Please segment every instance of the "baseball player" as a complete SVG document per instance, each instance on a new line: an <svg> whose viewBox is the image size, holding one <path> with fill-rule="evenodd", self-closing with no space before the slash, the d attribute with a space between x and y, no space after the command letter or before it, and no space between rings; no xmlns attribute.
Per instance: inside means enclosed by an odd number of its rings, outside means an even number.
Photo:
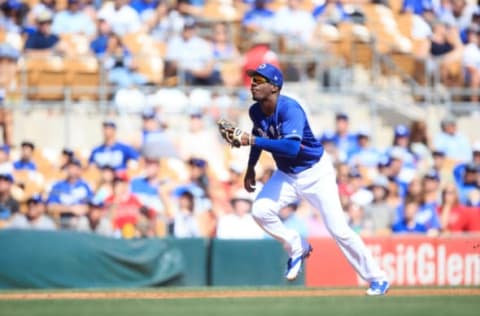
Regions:
<svg viewBox="0 0 480 316"><path fill-rule="evenodd" d="M271 153L276 163L277 169L258 194L252 208L252 214L258 224L269 234L283 244L289 255L286 273L287 280L293 280L298 276L303 262L309 255L312 250L311 246L302 240L298 232L286 228L277 214L281 208L301 198L305 199L320 212L329 231L345 256L358 274L370 284L366 295L385 295L389 287L385 274L379 267L361 239L347 224L340 202L334 168L327 155L323 155L323 147L313 134L304 111L297 101L280 93L283 82L282 71L270 64L261 64L258 68L247 72L251 79L251 92L254 103L248 111L253 124L252 134L244 132L226 120L219 120L218 125L223 138L234 147L250 146L250 153L247 170L244 179L245 189L250 192L254 191L256 180L254 168L263 150Z"/></svg>

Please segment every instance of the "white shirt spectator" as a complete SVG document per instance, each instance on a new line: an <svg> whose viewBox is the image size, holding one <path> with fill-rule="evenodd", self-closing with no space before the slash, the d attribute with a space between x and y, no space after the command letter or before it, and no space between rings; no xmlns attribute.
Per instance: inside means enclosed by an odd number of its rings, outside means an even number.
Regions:
<svg viewBox="0 0 480 316"><path fill-rule="evenodd" d="M12 218L11 222L7 226L7 228L14 229L19 229L42 230L56 230L56 226L52 219L45 215L41 215L39 218L34 221L27 220L26 216L22 214L18 213Z"/></svg>
<svg viewBox="0 0 480 316"><path fill-rule="evenodd" d="M77 231L82 232L94 233L100 235L107 237L113 237L114 233L114 231L111 223L108 219L104 218L100 218L99 222L95 228L92 228L89 222L89 219L85 216L81 216L83 217L78 218L78 222L77 222L75 227Z"/></svg>
<svg viewBox="0 0 480 316"><path fill-rule="evenodd" d="M475 67L476 69L480 69L480 50L477 44L473 43L469 43L464 47L463 56L463 65L466 67Z"/></svg>
<svg viewBox="0 0 480 316"><path fill-rule="evenodd" d="M124 5L116 11L113 2L107 2L98 13L98 18L102 18L106 20L111 26L114 33L120 36L130 33L138 32L141 28L141 23L140 18L137 12L132 8L128 5Z"/></svg>
<svg viewBox="0 0 480 316"><path fill-rule="evenodd" d="M293 10L288 7L283 7L276 12L273 19L273 31L278 34L287 36L291 39L299 39L303 44L307 44L310 40L316 24L314 19L311 13L307 11L303 10Z"/></svg>
<svg viewBox="0 0 480 316"><path fill-rule="evenodd" d="M263 239L265 235L264 231L260 228L251 215L252 214L247 214L241 217L234 214L230 214L220 217L217 227L217 238L222 239Z"/></svg>
<svg viewBox="0 0 480 316"><path fill-rule="evenodd" d="M52 31L54 34L71 33L81 33L86 35L90 37L94 36L96 31L96 27L91 18L82 11L74 12L67 10L57 13L54 17L52 27Z"/></svg>
<svg viewBox="0 0 480 316"><path fill-rule="evenodd" d="M187 70L197 71L205 68L209 62L211 62L214 58L213 50L210 43L198 36L194 36L186 41L180 36L175 36L168 42L166 56L166 60L177 62L179 68Z"/></svg>
<svg viewBox="0 0 480 316"><path fill-rule="evenodd" d="M412 30L412 34L411 34L414 39L425 39L429 38L432 34L432 30L428 23L420 16L415 14L414 16L413 14L413 20L412 24L413 24Z"/></svg>
<svg viewBox="0 0 480 316"><path fill-rule="evenodd" d="M174 220L174 236L178 238L192 238L201 236L200 231L197 220L193 214L188 214L180 211L175 215Z"/></svg>

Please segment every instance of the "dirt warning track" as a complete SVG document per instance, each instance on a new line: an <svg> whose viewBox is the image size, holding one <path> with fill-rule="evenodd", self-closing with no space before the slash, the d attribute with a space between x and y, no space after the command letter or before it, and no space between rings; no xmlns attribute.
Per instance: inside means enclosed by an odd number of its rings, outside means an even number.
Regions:
<svg viewBox="0 0 480 316"><path fill-rule="evenodd" d="M299 290L225 290L171 291L89 291L83 292L79 291L63 292L30 292L0 293L0 300L55 300L70 299L74 300L101 299L181 299L204 298L229 298L282 297L316 297L339 296L365 296L365 289L301 289ZM388 296L480 296L480 288L394 288L389 291Z"/></svg>

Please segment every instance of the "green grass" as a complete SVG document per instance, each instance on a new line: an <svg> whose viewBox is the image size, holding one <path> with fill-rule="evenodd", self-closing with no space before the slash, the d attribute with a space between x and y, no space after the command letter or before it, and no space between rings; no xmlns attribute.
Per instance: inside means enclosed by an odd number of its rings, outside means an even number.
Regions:
<svg viewBox="0 0 480 316"><path fill-rule="evenodd" d="M274 298L236 298L214 299L186 299L150 300L141 299L101 300L30 300L0 301L0 316L7 316L75 316L79 315L98 316L120 316L124 315L133 316L165 315L174 316L251 316L255 315L264 316L274 316L329 315L340 316L345 315L364 316L381 315L385 316L406 315L410 316L449 315L456 316L479 315L480 307L480 298L476 296L400 297L320 297Z"/></svg>

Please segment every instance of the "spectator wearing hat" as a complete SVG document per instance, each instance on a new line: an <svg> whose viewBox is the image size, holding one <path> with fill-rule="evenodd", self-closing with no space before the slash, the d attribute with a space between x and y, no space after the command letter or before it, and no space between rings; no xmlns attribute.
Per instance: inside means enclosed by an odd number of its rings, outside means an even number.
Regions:
<svg viewBox="0 0 480 316"><path fill-rule="evenodd" d="M90 17L85 13L81 9L81 0L68 0L66 10L61 11L56 14L53 19L52 30L53 33L58 35L65 34L83 34L90 38L95 35L95 25Z"/></svg>
<svg viewBox="0 0 480 316"><path fill-rule="evenodd" d="M167 62L166 67L166 75L170 76L174 75L178 76L180 80L189 85L217 85L222 83L220 72L215 67L215 59L212 45L208 41L196 35L197 23L193 18L187 18L184 22L183 30L180 36L175 36L168 41L167 46L167 50L165 58Z"/></svg>
<svg viewBox="0 0 480 316"><path fill-rule="evenodd" d="M348 174L348 186L350 201L362 207L363 207L371 203L373 199L373 193L367 189L365 184L366 180L358 168L351 168Z"/></svg>
<svg viewBox="0 0 480 316"><path fill-rule="evenodd" d="M335 116L335 123L334 121L335 129L334 142L342 156L346 156L348 160L353 153L358 149L358 140L356 135L350 131L350 124L349 115L344 112L338 112Z"/></svg>
<svg viewBox="0 0 480 316"><path fill-rule="evenodd" d="M476 190L480 187L479 182L480 169L478 165L471 163L460 164L455 167L453 171L455 182L459 192L459 199L462 204L468 205L469 201L469 196L471 192Z"/></svg>
<svg viewBox="0 0 480 316"><path fill-rule="evenodd" d="M358 147L353 151L352 151L349 157L349 165L359 167L365 167L369 169L376 168L380 157L380 152L370 144L370 133L367 129L362 129L357 133L357 137Z"/></svg>
<svg viewBox="0 0 480 316"><path fill-rule="evenodd" d="M19 212L17 212L8 225L7 228L14 229L45 230L56 230L57 228L54 222L50 217L45 214L45 202L40 195L36 194L29 198L26 202L27 206L27 210L25 215Z"/></svg>
<svg viewBox="0 0 480 316"><path fill-rule="evenodd" d="M242 26L248 31L254 33L265 31L271 31L271 28L274 15L274 12L267 7L267 4L272 0L255 0L251 5L250 10L246 11L243 16L242 21ZM255 67L247 68L250 69L256 69L256 65Z"/></svg>
<svg viewBox="0 0 480 316"><path fill-rule="evenodd" d="M433 149L432 152L432 169L436 170L440 176L441 184L442 188L443 187L448 183L454 183L454 177L452 171L452 169L447 162L444 151L439 149Z"/></svg>
<svg viewBox="0 0 480 316"><path fill-rule="evenodd" d="M335 25L335 26L342 22L349 20L349 15L345 10L341 1L337 0L326 0L324 3L320 4L314 8L312 14L315 19L318 23Z"/></svg>
<svg viewBox="0 0 480 316"><path fill-rule="evenodd" d="M17 200L12 196L11 191L12 185L14 181L13 176L9 174L0 173L0 228L4 225L7 220L9 220L12 215L16 214L19 210L19 204Z"/></svg>
<svg viewBox="0 0 480 316"><path fill-rule="evenodd" d="M138 14L140 18L140 20L144 22L148 22L154 16L159 5L159 4L165 2L161 0L131 0L129 4Z"/></svg>
<svg viewBox="0 0 480 316"><path fill-rule="evenodd" d="M387 151L387 156L393 148L402 152L403 158L403 162L404 166L414 168L416 167L416 158L414 154L410 150L409 145L410 131L408 127L402 124L395 126L394 130L394 134L393 138L392 145Z"/></svg>
<svg viewBox="0 0 480 316"><path fill-rule="evenodd" d="M14 170L13 164L10 160L10 147L7 145L0 145L0 174L12 174Z"/></svg>
<svg viewBox="0 0 480 316"><path fill-rule="evenodd" d="M468 139L457 130L457 124L455 118L451 116L446 116L441 122L441 132L437 134L434 139L433 146L434 148L439 149L445 152L446 158L461 162L467 162L471 160L472 156L471 157L472 151Z"/></svg>
<svg viewBox="0 0 480 316"><path fill-rule="evenodd" d="M243 189L235 193L231 200L233 212L219 217L217 228L216 237L220 239L261 239L265 238L265 234L261 228L256 224L251 214L251 209L253 201L251 195Z"/></svg>
<svg viewBox="0 0 480 316"><path fill-rule="evenodd" d="M94 165L98 168L101 168L107 165L112 167L117 171L126 170L128 162L138 160L139 156L138 152L133 147L117 141L116 130L116 123L110 120L107 120L102 123L103 129L103 143L93 149L88 160L90 165Z"/></svg>
<svg viewBox="0 0 480 316"><path fill-rule="evenodd" d="M104 206L103 202L98 202L93 199L88 202L88 208L87 213L79 218L74 229L80 232L92 233L100 235L107 237L113 237L113 229L111 223L108 219L104 217Z"/></svg>
<svg viewBox="0 0 480 316"><path fill-rule="evenodd" d="M141 129L133 141L133 145L137 150L141 150L146 144L151 143L159 142L165 139L165 129L167 128L167 124L159 119L160 117L155 108L148 107L143 110L141 114L142 124Z"/></svg>
<svg viewBox="0 0 480 316"><path fill-rule="evenodd" d="M113 33L121 37L125 35L130 33L134 33L140 31L142 27L140 17L138 13L129 4L129 0L116 0L104 3L102 7L98 12L97 17L106 21L112 28Z"/></svg>
<svg viewBox="0 0 480 316"><path fill-rule="evenodd" d="M35 31L36 18L45 11L46 11L51 14L52 18L53 17L56 11L56 0L41 0L32 5L28 13L26 20L26 26L27 32L30 32Z"/></svg>
<svg viewBox="0 0 480 316"><path fill-rule="evenodd" d="M332 131L326 131L321 135L320 140L321 144L322 143L324 150L324 152L328 154L334 164L341 162L345 162L347 158L345 152L339 150L335 143L336 138L336 134Z"/></svg>
<svg viewBox="0 0 480 316"><path fill-rule="evenodd" d="M34 32L28 35L25 45L25 52L30 53L40 52L49 53L53 52L57 45L59 41L59 37L51 32L51 26L53 18L52 14L48 11L43 11L38 14L36 18L37 30Z"/></svg>
<svg viewBox="0 0 480 316"><path fill-rule="evenodd" d="M5 0L0 5L0 29L2 29L9 33L13 33L20 34L22 30L22 21L24 17L28 10L27 5L22 2L18 0Z"/></svg>
<svg viewBox="0 0 480 316"><path fill-rule="evenodd" d="M55 183L50 191L47 201L47 205L49 213L60 222L60 228L70 229L74 227L79 217L85 215L88 209L88 201L93 197L93 193L88 183L82 179L82 169L81 162L76 158L72 158L68 163L65 170L66 176L64 180L61 180Z"/></svg>
<svg viewBox="0 0 480 316"><path fill-rule="evenodd" d="M108 217L111 221L116 235L128 239L136 237L138 238L145 237L152 237L156 235L156 212L143 205L141 201L131 192L130 188L129 177L125 171L117 171L114 180L113 194L105 200L105 205Z"/></svg>
<svg viewBox="0 0 480 316"><path fill-rule="evenodd" d="M33 143L28 141L24 141L21 145L21 152L19 160L15 161L13 164L15 170L23 170L34 171L38 170L36 165L33 161L33 153L35 149L35 147Z"/></svg>
<svg viewBox="0 0 480 316"><path fill-rule="evenodd" d="M251 84L251 77L247 75L247 70L252 69L257 69L259 65L266 63L272 64L278 68L280 68L280 65L278 56L274 50L273 51L271 47L275 40L275 38L272 34L267 31L259 31L254 33L250 41L251 45L245 52L243 55L242 73L244 86L249 88Z"/></svg>
<svg viewBox="0 0 480 316"><path fill-rule="evenodd" d="M441 224L439 219L437 210L440 204L440 177L437 171L433 169L431 169L423 176L422 181L422 195L420 207L417 213L416 217L416 221L421 224L425 226L430 234L435 235L439 233L441 228Z"/></svg>
<svg viewBox="0 0 480 316"><path fill-rule="evenodd" d="M389 182L387 177L383 176L377 176L368 188L372 192L373 198L372 202L364 207L365 217L370 219L374 235L381 236L391 235L391 226L396 222L396 208L386 202L389 194Z"/></svg>

